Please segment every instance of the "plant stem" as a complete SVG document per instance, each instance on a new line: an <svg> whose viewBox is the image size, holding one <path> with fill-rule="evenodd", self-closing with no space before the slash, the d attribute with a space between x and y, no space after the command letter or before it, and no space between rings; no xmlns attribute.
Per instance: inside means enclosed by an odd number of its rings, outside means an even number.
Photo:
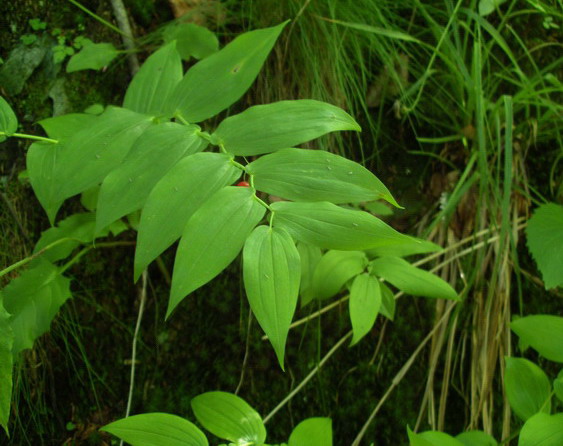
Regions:
<svg viewBox="0 0 563 446"><path fill-rule="evenodd" d="M34 140L56 144L60 142L57 140L45 137L19 133L11 133L9 134L5 132L0 131L0 136L12 137L16 137L26 139Z"/></svg>
<svg viewBox="0 0 563 446"><path fill-rule="evenodd" d="M135 45L133 35L127 14L122 0L111 0L111 2L115 18L122 33L122 37L123 43L128 53L127 57L131 74L133 77L139 70L139 61L135 52Z"/></svg>
<svg viewBox="0 0 563 446"><path fill-rule="evenodd" d="M93 18L109 28L125 37L132 37L127 35L120 29L104 19L91 11L87 8L75 0L67 0L71 3Z"/></svg>

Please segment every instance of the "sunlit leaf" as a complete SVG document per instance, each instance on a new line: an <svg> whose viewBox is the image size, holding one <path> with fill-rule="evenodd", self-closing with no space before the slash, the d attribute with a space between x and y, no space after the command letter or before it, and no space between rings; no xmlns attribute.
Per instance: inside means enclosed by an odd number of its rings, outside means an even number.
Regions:
<svg viewBox="0 0 563 446"><path fill-rule="evenodd" d="M249 303L253 313L272 344L276 353L280 365L284 370L284 357L285 347L290 325L296 308L298 296L301 270L299 253L293 240L285 230L266 226L257 226L246 241L243 250L243 275L245 288Z"/></svg>
<svg viewBox="0 0 563 446"><path fill-rule="evenodd" d="M559 413L551 416L543 413L538 413L526 421L520 432L518 446L561 446L563 443L563 413Z"/></svg>
<svg viewBox="0 0 563 446"><path fill-rule="evenodd" d="M203 426L206 429L219 438L228 440L238 445L249 444L259 445L263 444L266 438L266 430L261 417L251 406L238 396L229 393L217 391L203 393L192 399L191 404L192 408L197 419Z"/></svg>
<svg viewBox="0 0 563 446"><path fill-rule="evenodd" d="M101 229L122 217L142 207L151 191L161 178L182 158L200 151L208 144L196 134L200 129L196 126L186 126L174 123L164 123L149 128L137 139L121 165L106 176L100 190L97 207L97 228Z"/></svg>
<svg viewBox="0 0 563 446"><path fill-rule="evenodd" d="M12 384L13 356L12 350L14 339L14 335L10 321L10 316L3 307L2 299L0 297L0 424L8 434L8 424L11 404Z"/></svg>
<svg viewBox="0 0 563 446"><path fill-rule="evenodd" d="M253 176L254 184L257 189L283 198L295 201L328 201L334 203L347 203L360 202L382 198L396 205L396 202L382 182L369 171L359 164L326 151L288 148L259 158L247 166L247 173Z"/></svg>
<svg viewBox="0 0 563 446"><path fill-rule="evenodd" d="M480 0L479 3L478 7L479 13L481 16L486 16L490 14L496 10L501 5L507 1L505 0Z"/></svg>
<svg viewBox="0 0 563 446"><path fill-rule="evenodd" d="M88 69L99 70L108 65L114 58L118 56L119 52L111 43L97 43L87 42L80 51L71 57L67 65L66 71L69 73Z"/></svg>
<svg viewBox="0 0 563 446"><path fill-rule="evenodd" d="M227 267L240 252L247 237L265 214L265 208L254 199L252 189L243 187L225 187L213 195L194 213L185 226L178 248L175 261L167 317L184 297L211 280Z"/></svg>
<svg viewBox="0 0 563 446"><path fill-rule="evenodd" d="M563 362L563 317L551 315L533 315L520 318L511 322L511 328L520 338L521 342L532 347L542 355L549 360L561 363Z"/></svg>
<svg viewBox="0 0 563 446"><path fill-rule="evenodd" d="M465 446L498 446L497 441L493 437L486 433L482 431L468 431L460 434L454 438L459 441Z"/></svg>
<svg viewBox="0 0 563 446"><path fill-rule="evenodd" d="M176 39L176 48L181 57L185 60L189 60L192 56L199 60L209 56L217 51L219 43L215 34L205 27L199 26L193 23L176 23L166 27L163 33L164 41L168 43Z"/></svg>
<svg viewBox="0 0 563 446"><path fill-rule="evenodd" d="M225 147L227 151L242 156L256 155L290 147L315 139L329 132L348 130L361 131L360 127L352 117L341 109L331 104L312 100L296 100L292 101L282 101L269 104L250 107L241 113L227 118L217 128L214 135ZM295 168L312 168L311 163L321 164L317 170L327 171L326 158L326 152L319 154L320 158L312 160L304 157L316 156L297 152L287 152L279 158L279 162L286 163L293 161L299 164ZM340 161L340 164L347 164L348 172L353 162ZM338 158L332 156L331 161L337 162ZM335 176L343 176L335 170ZM359 169L354 169L357 176ZM266 160L267 165L271 167Z"/></svg>
<svg viewBox="0 0 563 446"><path fill-rule="evenodd" d="M314 418L309 418L302 421L296 426L289 437L288 446L332 446L333 442L332 435L332 420L329 418L323 418L318 417Z"/></svg>
<svg viewBox="0 0 563 446"><path fill-rule="evenodd" d="M327 299L334 296L341 291L345 284L351 279L362 272L367 267L367 259L362 251L342 251L332 250L325 253L319 261L313 274L312 285L312 292L313 298L322 299Z"/></svg>
<svg viewBox="0 0 563 446"><path fill-rule="evenodd" d="M51 322L64 302L71 297L69 286L70 280L60 275L57 267L46 260L40 258L34 261L34 266L25 271L17 278L11 281L5 288L0 291L0 298L6 310L10 315L10 322L14 335L14 339L12 353L16 355L23 350L32 347L35 340L41 335L49 330Z"/></svg>
<svg viewBox="0 0 563 446"><path fill-rule="evenodd" d="M12 133L16 132L18 124L17 118L14 112L8 103L0 95L0 132L5 134L4 135L0 134L0 143L6 140L6 136L10 136Z"/></svg>
<svg viewBox="0 0 563 446"><path fill-rule="evenodd" d="M354 345L372 329L381 306L381 293L379 280L375 277L365 273L357 276L354 280L350 289L349 309L351 322L353 330L353 337L350 345Z"/></svg>
<svg viewBox="0 0 563 446"><path fill-rule="evenodd" d="M398 257L384 257L373 260L370 264L371 272L380 277L406 293L415 296L420 296L445 299L459 300L459 297L453 288L444 280L433 274L415 267L403 259Z"/></svg>
<svg viewBox="0 0 563 446"><path fill-rule="evenodd" d="M563 403L563 368L559 373L557 377L553 382L554 393L561 403L562 401Z"/></svg>
<svg viewBox="0 0 563 446"><path fill-rule="evenodd" d="M182 159L158 182L149 195L143 209L138 230L137 243L135 254L135 280L137 280L143 270L158 256L181 236L186 224L195 211L210 197L220 189L233 183L240 176L241 171L233 165L228 155L215 153L199 153Z"/></svg>
<svg viewBox="0 0 563 446"><path fill-rule="evenodd" d="M174 113L178 114L191 123L200 122L217 114L228 107L241 98L255 80L265 60L287 22L277 26L248 32L240 35L222 49L191 67L178 85L169 99L167 108Z"/></svg>
<svg viewBox="0 0 563 446"><path fill-rule="evenodd" d="M462 442L443 432L435 431L427 431L420 433L414 433L408 427L408 434L410 446L465 446Z"/></svg>
<svg viewBox="0 0 563 446"><path fill-rule="evenodd" d="M100 430L111 433L132 446L208 446L208 442L203 432L192 423L185 419L178 416L164 413L147 413L132 416L113 422L101 428Z"/></svg>
<svg viewBox="0 0 563 446"><path fill-rule="evenodd" d="M396 304L395 298L393 293L385 284L380 282L381 298L381 302L380 313L387 318L391 320L394 319Z"/></svg>
<svg viewBox="0 0 563 446"><path fill-rule="evenodd" d="M171 42L158 50L150 56L141 67L132 80L126 91L123 106L136 112L158 116L165 115L170 116L170 110L166 104L174 88L178 85L182 78L183 73L181 59L176 49L175 43Z"/></svg>
<svg viewBox="0 0 563 446"><path fill-rule="evenodd" d="M346 209L327 202L304 203L300 202L275 202L270 206L275 212L274 225L283 226L294 239L328 249L347 250L360 250L380 246L400 244L410 241L408 237L401 234L374 216L366 212Z"/></svg>
<svg viewBox="0 0 563 446"><path fill-rule="evenodd" d="M410 241L400 245L386 246L378 247L366 250L366 253L371 257L405 257L417 254L423 254L441 251L443 248L438 245L426 240L421 239L414 237L410 237Z"/></svg>
<svg viewBox="0 0 563 446"><path fill-rule="evenodd" d="M304 306L314 298L313 279L313 275L318 263L322 256L321 250L316 246L301 242L298 242L297 247L301 262L301 274L300 287L301 305Z"/></svg>
<svg viewBox="0 0 563 446"><path fill-rule="evenodd" d="M559 286L563 286L563 206L554 203L550 203L541 206L535 211L526 228L527 244L532 255L537 264L544 280L546 289L550 289Z"/></svg>

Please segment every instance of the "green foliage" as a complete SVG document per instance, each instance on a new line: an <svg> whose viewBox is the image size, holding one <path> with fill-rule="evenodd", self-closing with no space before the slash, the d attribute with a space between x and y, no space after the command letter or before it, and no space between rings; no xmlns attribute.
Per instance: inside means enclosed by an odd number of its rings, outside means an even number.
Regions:
<svg viewBox="0 0 563 446"><path fill-rule="evenodd" d="M10 412L12 389L13 348L14 336L13 329L10 320L10 314L4 308L3 303L3 299L0 299L0 390L0 424L8 435L8 424Z"/></svg>
<svg viewBox="0 0 563 446"><path fill-rule="evenodd" d="M218 40L214 33L206 28L197 25L193 23L176 23L166 27L163 32L163 38L166 43L176 41L176 48L183 60L188 60L192 57L198 59L202 59L211 55L217 51L219 46Z"/></svg>
<svg viewBox="0 0 563 446"><path fill-rule="evenodd" d="M560 446L563 442L563 413L559 413L554 415L550 415L542 413L538 413L529 419L527 421L521 429L518 444L518 446Z"/></svg>
<svg viewBox="0 0 563 446"><path fill-rule="evenodd" d="M99 70L108 65L118 56L119 52L111 43L96 43L90 42L83 45L82 49L71 57L67 65L66 69L68 73L89 69L94 70Z"/></svg>
<svg viewBox="0 0 563 446"><path fill-rule="evenodd" d="M332 297L339 293L347 282L364 271L367 265L367 259L365 255L362 251L343 251L329 250L320 259L317 264L312 277L311 293L312 297L319 299L327 299ZM309 303L302 297L302 305Z"/></svg>
<svg viewBox="0 0 563 446"><path fill-rule="evenodd" d="M547 289L563 286L563 240L563 206L553 203L548 203L536 209L526 228L527 242L530 251L538 265Z"/></svg>
<svg viewBox="0 0 563 446"><path fill-rule="evenodd" d="M308 419L301 421L295 428L289 437L288 446L332 446L332 422L330 418L308 418Z"/></svg>
<svg viewBox="0 0 563 446"><path fill-rule="evenodd" d="M519 336L521 344L526 347L530 346L547 359L561 363L563 362L563 317L548 315L534 315L524 317L514 320L511 324L511 329Z"/></svg>
<svg viewBox="0 0 563 446"><path fill-rule="evenodd" d="M355 344L370 331L374 324L381 305L381 292L379 280L375 277L364 273L355 277L350 289L350 300L349 304L350 310L350 316L353 332L353 337L350 345Z"/></svg>
<svg viewBox="0 0 563 446"><path fill-rule="evenodd" d="M17 118L15 114L12 109L2 96L0 96L0 142L2 142L13 133L17 130L18 123Z"/></svg>
<svg viewBox="0 0 563 446"><path fill-rule="evenodd" d="M498 444L496 440L488 434L484 432L480 431L469 431L458 434L455 438L466 446L497 446Z"/></svg>

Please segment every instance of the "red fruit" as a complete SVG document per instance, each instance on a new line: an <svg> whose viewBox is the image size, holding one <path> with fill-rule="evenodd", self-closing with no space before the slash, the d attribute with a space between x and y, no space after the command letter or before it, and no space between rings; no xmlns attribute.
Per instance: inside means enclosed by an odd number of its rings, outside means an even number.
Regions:
<svg viewBox="0 0 563 446"><path fill-rule="evenodd" d="M236 186L243 187L250 187L250 184L246 181L240 181L240 182L236 184Z"/></svg>

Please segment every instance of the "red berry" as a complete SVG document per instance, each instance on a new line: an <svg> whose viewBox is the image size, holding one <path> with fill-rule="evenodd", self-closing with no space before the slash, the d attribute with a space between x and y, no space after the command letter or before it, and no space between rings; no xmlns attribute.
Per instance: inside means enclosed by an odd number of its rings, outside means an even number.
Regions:
<svg viewBox="0 0 563 446"><path fill-rule="evenodd" d="M246 181L241 181L235 186L244 187L248 187L251 185Z"/></svg>

